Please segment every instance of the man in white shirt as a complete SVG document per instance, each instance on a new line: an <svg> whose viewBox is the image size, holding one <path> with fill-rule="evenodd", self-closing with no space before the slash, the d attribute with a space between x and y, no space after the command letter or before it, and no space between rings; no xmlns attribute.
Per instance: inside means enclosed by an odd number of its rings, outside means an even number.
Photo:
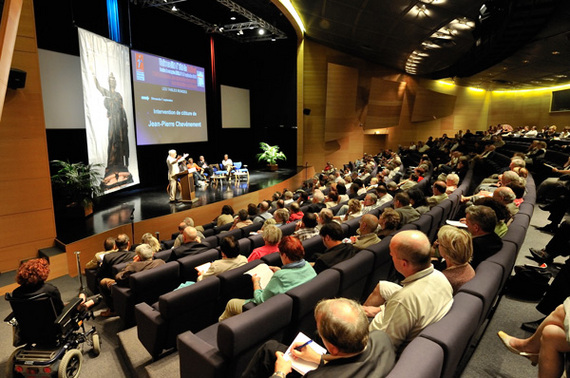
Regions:
<svg viewBox="0 0 570 378"><path fill-rule="evenodd" d="M410 341L414 338L427 326L438 321L446 315L453 303L453 290L446 277L440 272L434 269L430 259L430 243L426 235L416 230L410 230L397 233L390 242L390 253L396 270L405 277L401 286L388 281L380 281L366 301L363 307L368 317L375 316L369 327L369 331L382 330L388 334L397 353L401 352Z"/></svg>
<svg viewBox="0 0 570 378"><path fill-rule="evenodd" d="M176 176L180 171L178 163L183 157L177 154L176 150L173 149L169 151L169 155L166 160L167 165L169 170L168 172L170 201L172 203L177 202L176 196L177 188L177 180Z"/></svg>
<svg viewBox="0 0 570 378"><path fill-rule="evenodd" d="M227 170L228 173L232 170L233 166L233 161L230 159L229 158L227 154L224 155L224 159L222 162L223 167Z"/></svg>
<svg viewBox="0 0 570 378"><path fill-rule="evenodd" d="M387 192L387 188L383 185L381 185L376 188L376 193L378 198L377 201L377 206L381 206L393 200L393 196Z"/></svg>

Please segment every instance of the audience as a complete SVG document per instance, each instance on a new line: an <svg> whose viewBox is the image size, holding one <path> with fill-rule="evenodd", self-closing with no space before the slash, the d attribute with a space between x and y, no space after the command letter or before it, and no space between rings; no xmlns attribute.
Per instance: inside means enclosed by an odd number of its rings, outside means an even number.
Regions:
<svg viewBox="0 0 570 378"><path fill-rule="evenodd" d="M262 288L260 284L260 277L255 274L252 277L254 297L248 300L233 298L227 304L224 313L220 316L219 321L222 321L232 316L242 313L244 304L251 302L257 305L280 293L284 293L293 288L313 279L316 275L315 270L304 259L304 250L300 241L296 238L289 236L285 236L279 243L278 248L282 264L282 268L274 267L270 267L274 273L266 287Z"/></svg>
<svg viewBox="0 0 570 378"><path fill-rule="evenodd" d="M268 225L263 228L262 235L264 242L264 246L254 249L248 258L248 262L253 261L271 253L278 252L279 250L278 245L282 238L282 231L275 225Z"/></svg>
<svg viewBox="0 0 570 378"><path fill-rule="evenodd" d="M206 272L202 274L199 270L197 280L200 281L209 276L215 276L226 271L233 269L246 264L248 262L246 257L239 254L239 246L233 235L228 237L224 237L220 242L220 247L221 259L213 261Z"/></svg>

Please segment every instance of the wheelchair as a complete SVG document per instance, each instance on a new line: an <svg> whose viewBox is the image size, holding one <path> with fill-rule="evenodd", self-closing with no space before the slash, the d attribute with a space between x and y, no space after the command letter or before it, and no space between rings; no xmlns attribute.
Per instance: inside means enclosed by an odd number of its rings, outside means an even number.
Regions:
<svg viewBox="0 0 570 378"><path fill-rule="evenodd" d="M84 321L93 318L93 311L78 308L82 298L76 298L66 305L60 314L57 314L51 297L44 293L25 299L16 299L8 293L4 297L10 303L13 312L4 320L16 328L19 334L19 343L15 340L14 344L17 348L10 357L6 365L6 377L44 377L75 378L79 376L82 364L83 357L81 349L83 343L87 342L92 348L93 355L98 356L100 352L100 339L94 326L86 332Z"/></svg>

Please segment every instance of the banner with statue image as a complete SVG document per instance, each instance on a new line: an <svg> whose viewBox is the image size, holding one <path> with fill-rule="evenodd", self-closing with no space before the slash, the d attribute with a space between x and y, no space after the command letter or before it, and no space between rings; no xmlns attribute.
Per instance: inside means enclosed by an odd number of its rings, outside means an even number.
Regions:
<svg viewBox="0 0 570 378"><path fill-rule="evenodd" d="M129 51L127 47L108 39L82 29L78 29L85 115L89 163L100 165L101 187L105 194L140 183L138 168L131 87Z"/></svg>

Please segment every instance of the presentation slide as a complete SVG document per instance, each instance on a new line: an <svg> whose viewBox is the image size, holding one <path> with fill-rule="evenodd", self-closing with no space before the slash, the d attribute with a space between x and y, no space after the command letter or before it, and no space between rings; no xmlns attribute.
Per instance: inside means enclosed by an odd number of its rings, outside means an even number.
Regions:
<svg viewBox="0 0 570 378"><path fill-rule="evenodd" d="M137 145L146 145L176 143L201 142L207 141L207 126L205 88L205 72L203 68L146 53L131 50L133 86L134 90Z"/></svg>

